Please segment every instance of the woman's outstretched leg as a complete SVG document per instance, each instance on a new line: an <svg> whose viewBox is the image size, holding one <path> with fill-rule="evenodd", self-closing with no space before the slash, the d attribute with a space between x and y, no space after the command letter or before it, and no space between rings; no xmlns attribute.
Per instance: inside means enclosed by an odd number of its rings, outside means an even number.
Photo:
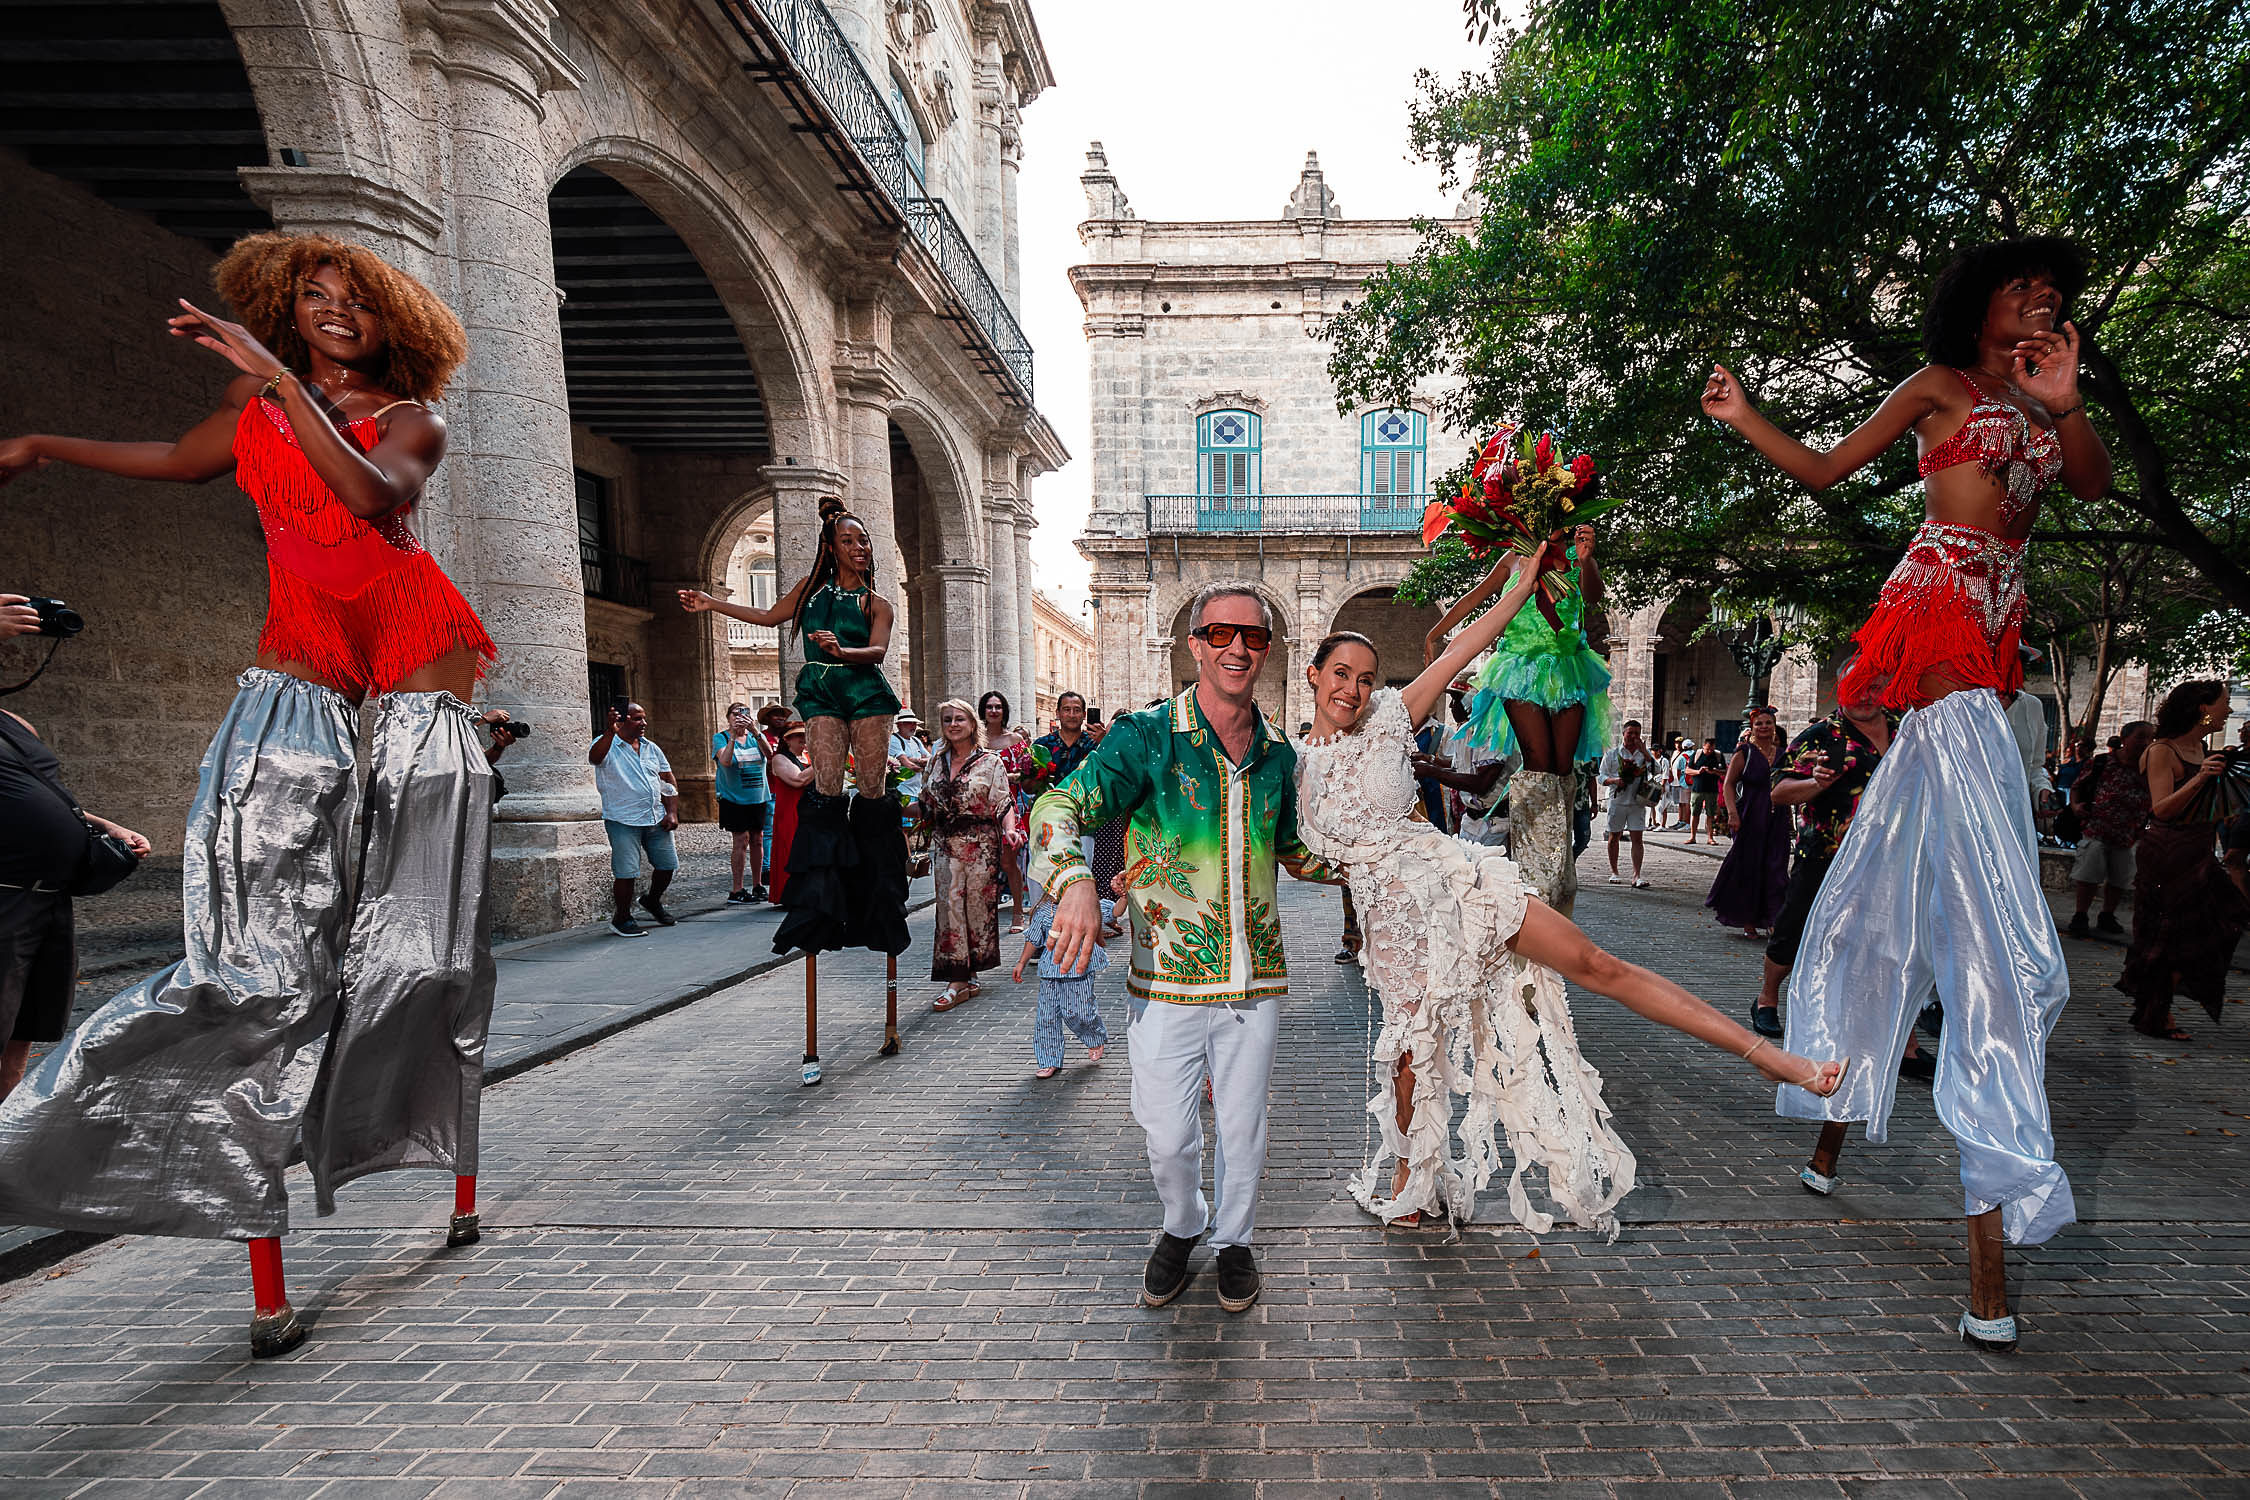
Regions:
<svg viewBox="0 0 2250 1500"><path fill-rule="evenodd" d="M1675 983L1651 971L1618 959L1593 943L1579 928L1539 901L1529 901L1522 924L1506 946L1524 958L1550 968L1581 987L1616 1000L1635 1013L1747 1060L1774 1081L1797 1084L1820 1096L1834 1091L1848 1060L1815 1063L1786 1052L1759 1037Z"/></svg>

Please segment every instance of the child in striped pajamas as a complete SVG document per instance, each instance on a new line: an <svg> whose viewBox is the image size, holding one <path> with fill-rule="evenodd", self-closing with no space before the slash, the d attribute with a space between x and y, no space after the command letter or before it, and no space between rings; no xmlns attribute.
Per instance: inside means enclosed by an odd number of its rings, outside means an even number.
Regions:
<svg viewBox="0 0 2250 1500"><path fill-rule="evenodd" d="M1093 974L1106 967L1106 952L1097 941L1083 975L1066 975L1045 950L1056 908L1055 900L1043 895L1024 934L1025 947L1012 973L1013 982L1021 983L1026 965L1037 955L1038 987L1033 1040L1036 1077L1046 1079L1058 1074L1064 1058L1066 1024L1087 1049L1089 1062L1101 1062L1108 1037L1094 994ZM1111 916L1112 903L1106 900L1100 903L1105 924Z"/></svg>

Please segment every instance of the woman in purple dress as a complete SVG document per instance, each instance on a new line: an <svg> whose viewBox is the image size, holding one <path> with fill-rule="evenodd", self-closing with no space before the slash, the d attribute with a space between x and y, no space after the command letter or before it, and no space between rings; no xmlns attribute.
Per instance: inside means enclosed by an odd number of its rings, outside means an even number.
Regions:
<svg viewBox="0 0 2250 1500"><path fill-rule="evenodd" d="M1740 928L1752 939L1761 939L1779 915L1786 890L1791 828L1789 817L1773 808L1770 795L1772 773L1782 750L1775 709L1767 704L1751 709L1748 738L1732 753L1722 790L1733 833L1733 845L1711 887L1706 903L1724 926Z"/></svg>

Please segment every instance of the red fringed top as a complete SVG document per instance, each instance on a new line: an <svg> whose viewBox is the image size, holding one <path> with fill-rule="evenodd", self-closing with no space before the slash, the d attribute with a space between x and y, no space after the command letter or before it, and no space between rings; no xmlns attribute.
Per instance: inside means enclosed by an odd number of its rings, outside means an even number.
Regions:
<svg viewBox="0 0 2250 1500"><path fill-rule="evenodd" d="M237 483L257 506L268 549L269 605L259 651L277 660L302 664L345 690L387 692L418 669L465 646L477 651L479 676L497 654L479 618L407 526L408 505L369 523L345 507L305 457L281 405L260 397L244 406L233 443ZM352 421L344 431L365 452L377 439L375 416Z"/></svg>
<svg viewBox="0 0 2250 1500"><path fill-rule="evenodd" d="M1903 710L1927 705L1920 678L1934 671L1965 687L2011 692L2021 687L2023 672L2018 647L2025 610L2023 575L2025 543L1976 527L1924 521L1882 590L1874 613L1853 639L1860 651L1838 688L1839 700L1851 701L1872 684L1885 707Z"/></svg>

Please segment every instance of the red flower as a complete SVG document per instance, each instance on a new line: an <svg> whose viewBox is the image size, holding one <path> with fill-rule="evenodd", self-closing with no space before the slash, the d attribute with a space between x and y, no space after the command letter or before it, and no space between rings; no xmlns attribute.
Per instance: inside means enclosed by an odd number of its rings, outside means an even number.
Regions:
<svg viewBox="0 0 2250 1500"><path fill-rule="evenodd" d="M1452 511L1444 501L1434 501L1426 507L1422 527L1422 537L1425 547L1433 546L1452 520Z"/></svg>
<svg viewBox="0 0 2250 1500"><path fill-rule="evenodd" d="M1534 453L1537 471L1543 473L1553 466L1553 433L1544 431L1536 442Z"/></svg>

